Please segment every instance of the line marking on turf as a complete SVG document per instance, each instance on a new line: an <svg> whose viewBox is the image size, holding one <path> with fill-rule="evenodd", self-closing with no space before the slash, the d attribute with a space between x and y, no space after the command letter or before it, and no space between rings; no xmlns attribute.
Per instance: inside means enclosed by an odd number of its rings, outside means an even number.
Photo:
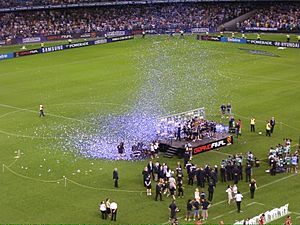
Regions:
<svg viewBox="0 0 300 225"><path fill-rule="evenodd" d="M213 218L211 219L214 220L220 218L224 216L224 214L222 214Z"/></svg>
<svg viewBox="0 0 300 225"><path fill-rule="evenodd" d="M57 139L57 137L48 137L32 136L20 134L11 133L6 131L0 130L0 133L5 134L11 136L13 136L23 138L38 139Z"/></svg>
<svg viewBox="0 0 300 225"><path fill-rule="evenodd" d="M52 105L82 105L86 104L91 105L112 105L125 107L129 108L133 108L130 106L125 104L121 104L109 102L77 102L75 103L65 103L49 104ZM26 135L8 132L3 130L0 130L0 133L12 136L23 138L40 139L57 139L57 137L45 137ZM10 114L15 113L20 111L24 111L36 113L38 112L30 109L22 108L21 108L5 104L0 104L0 106L8 108L18 109L14 111L6 113L0 116L0 119ZM55 117L62 118L70 120L73 120L81 122L95 125L95 123L90 122L74 118L70 117L67 117L50 113L47 113L47 114Z"/></svg>
<svg viewBox="0 0 300 225"><path fill-rule="evenodd" d="M19 173L11 169L10 166L11 166L18 160L16 159L15 161L8 166L4 164L3 165L3 173L5 169L12 173L13 174L19 177L35 181L46 183L59 183L62 181L68 181L78 186L83 188L95 190L100 191L112 191L116 192L135 193L139 193L141 197L143 193L146 191L138 190L128 190L120 189L114 188L116 189L103 188L99 188L82 184L79 183L75 181L65 177L60 179L54 180L47 180L39 179L27 176Z"/></svg>
<svg viewBox="0 0 300 225"><path fill-rule="evenodd" d="M68 117L60 115L49 113L46 114L54 117L66 119L75 121L85 123L92 124L96 124L91 122L90 122L74 118L70 117ZM37 114L38 112L39 111L23 108L17 107L5 104L0 104L0 106L8 108L16 109L25 111L30 112Z"/></svg>
<svg viewBox="0 0 300 225"><path fill-rule="evenodd" d="M19 109L17 110L3 114L0 116L0 118L6 117L6 116L17 112L24 111L24 109Z"/></svg>
<svg viewBox="0 0 300 225"><path fill-rule="evenodd" d="M245 206L250 206L255 204L262 205L264 206L265 204L258 202L252 202L248 204Z"/></svg>

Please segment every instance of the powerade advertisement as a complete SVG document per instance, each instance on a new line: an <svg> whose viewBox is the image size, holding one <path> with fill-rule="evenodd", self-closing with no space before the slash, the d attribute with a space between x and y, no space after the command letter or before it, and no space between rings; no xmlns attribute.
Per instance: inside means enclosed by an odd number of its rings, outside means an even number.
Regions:
<svg viewBox="0 0 300 225"><path fill-rule="evenodd" d="M293 48L300 48L300 43L294 42L285 42L275 41L263 40L247 39L241 38L219 37L207 35L197 35L197 40L210 41L230 42L232 43L247 44L261 45L270 46L280 47Z"/></svg>
<svg viewBox="0 0 300 225"><path fill-rule="evenodd" d="M37 54L53 52L59 51L76 48L84 47L94 45L102 44L120 41L133 39L134 38L133 35L129 35L127 36L115 37L111 38L95 40L90 41L80 42L72 44L61 45L45 47L42 48L29 50L12 53L12 59L15 54L15 57L19 57ZM2 56L4 60L5 59L10 57L6 56L7 54L3 54L3 55L0 55L0 57Z"/></svg>
<svg viewBox="0 0 300 225"><path fill-rule="evenodd" d="M192 154L195 155L200 153L205 152L218 148L226 146L233 144L233 136L229 136L225 138L220 140L216 141L203 145L193 148Z"/></svg>

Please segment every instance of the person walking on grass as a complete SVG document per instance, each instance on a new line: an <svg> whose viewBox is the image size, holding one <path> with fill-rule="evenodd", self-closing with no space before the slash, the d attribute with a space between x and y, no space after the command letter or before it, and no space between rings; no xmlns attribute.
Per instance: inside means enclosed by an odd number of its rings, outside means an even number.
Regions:
<svg viewBox="0 0 300 225"><path fill-rule="evenodd" d="M232 188L229 184L226 190L226 191L228 195L228 201L227 201L229 205L233 199L233 193Z"/></svg>
<svg viewBox="0 0 300 225"><path fill-rule="evenodd" d="M241 211L241 204L243 197L243 196L240 192L239 190L235 196L235 198L237 206L237 212L240 213Z"/></svg>
<svg viewBox="0 0 300 225"><path fill-rule="evenodd" d="M39 117L45 117L44 110L44 106L41 104L40 103L39 110Z"/></svg>

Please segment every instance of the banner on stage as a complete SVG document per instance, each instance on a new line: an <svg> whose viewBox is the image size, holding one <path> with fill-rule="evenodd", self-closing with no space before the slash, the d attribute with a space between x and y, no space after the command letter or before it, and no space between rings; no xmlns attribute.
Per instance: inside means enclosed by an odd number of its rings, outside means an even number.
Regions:
<svg viewBox="0 0 300 225"><path fill-rule="evenodd" d="M228 136L228 137L206 144L193 148L192 153L194 155L204 152L205 152L218 148L227 146L233 144L233 136Z"/></svg>

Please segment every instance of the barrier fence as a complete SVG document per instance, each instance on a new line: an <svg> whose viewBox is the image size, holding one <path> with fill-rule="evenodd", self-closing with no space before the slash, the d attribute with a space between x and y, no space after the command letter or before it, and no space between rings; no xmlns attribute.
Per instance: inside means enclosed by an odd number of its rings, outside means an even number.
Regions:
<svg viewBox="0 0 300 225"><path fill-rule="evenodd" d="M205 35L197 35L197 39L199 40L206 41L227 42L243 44L266 45L265 46L285 47L290 48L300 48L300 42L284 42L278 41L264 40L260 40L241 38L236 38L224 37Z"/></svg>
<svg viewBox="0 0 300 225"><path fill-rule="evenodd" d="M121 41L129 40L134 38L134 36L132 35L124 35L126 36L121 36L109 38L105 38L96 40L80 42L72 44L58 45L46 47L43 47L35 49L21 51L8 53L4 54L0 54L0 60L9 59L17 57L21 57L30 55L41 54L46 53L59 51L76 48L85 47L95 45L103 44Z"/></svg>

